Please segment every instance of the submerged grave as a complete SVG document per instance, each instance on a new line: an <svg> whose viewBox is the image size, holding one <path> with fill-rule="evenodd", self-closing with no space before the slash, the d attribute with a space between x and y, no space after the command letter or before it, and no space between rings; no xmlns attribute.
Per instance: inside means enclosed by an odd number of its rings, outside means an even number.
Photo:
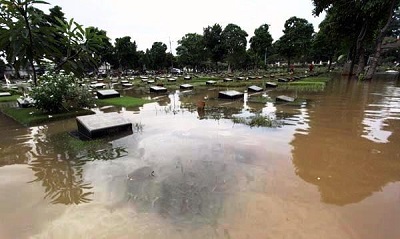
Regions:
<svg viewBox="0 0 400 239"><path fill-rule="evenodd" d="M253 86L248 87L248 91L251 92L259 92L263 91L263 88L260 87L255 85L251 85Z"/></svg>
<svg viewBox="0 0 400 239"><path fill-rule="evenodd" d="M277 96L276 99L277 103L278 101L285 102L294 102L295 100L295 98L283 95L279 95L281 96Z"/></svg>
<svg viewBox="0 0 400 239"><path fill-rule="evenodd" d="M159 86L151 86L150 88L150 92L154 92L159 93L167 92L167 88Z"/></svg>
<svg viewBox="0 0 400 239"><path fill-rule="evenodd" d="M76 117L76 120L79 133L84 136L91 139L112 135L120 133L132 133L132 123L123 117L119 113L113 112L112 113L96 114Z"/></svg>
<svg viewBox="0 0 400 239"><path fill-rule="evenodd" d="M220 91L219 94L219 98L228 99L233 99L242 98L244 95L245 94L234 90L229 90L227 91Z"/></svg>
<svg viewBox="0 0 400 239"><path fill-rule="evenodd" d="M180 84L180 89L193 89L193 85L189 84L182 84L181 86Z"/></svg>
<svg viewBox="0 0 400 239"><path fill-rule="evenodd" d="M265 85L267 88L276 88L278 85L276 83L270 82L266 82Z"/></svg>

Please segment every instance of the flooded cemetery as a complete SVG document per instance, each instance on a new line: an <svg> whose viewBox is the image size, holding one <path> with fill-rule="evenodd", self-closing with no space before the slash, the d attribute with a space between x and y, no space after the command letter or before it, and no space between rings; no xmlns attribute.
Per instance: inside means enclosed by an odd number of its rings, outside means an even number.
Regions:
<svg viewBox="0 0 400 239"><path fill-rule="evenodd" d="M92 87L92 94L100 100L133 97L143 99L145 104L127 107L104 103L92 109L95 114L24 126L4 114L0 114L0 126L2 134L0 138L0 238L308 238L400 238L400 81L397 75L377 74L372 81L351 80L338 74L330 74L325 85L317 90L298 90L290 88L293 80L304 81L308 78L283 78L267 76L241 78L232 76L200 78L195 76L175 78L137 77L107 81L88 79L80 83ZM17 101L1 103L0 108L18 107Z"/></svg>

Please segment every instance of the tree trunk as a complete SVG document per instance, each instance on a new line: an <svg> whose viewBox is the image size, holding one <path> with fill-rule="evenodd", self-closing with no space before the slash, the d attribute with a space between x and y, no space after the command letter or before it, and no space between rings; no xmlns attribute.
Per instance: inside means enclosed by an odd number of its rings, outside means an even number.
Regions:
<svg viewBox="0 0 400 239"><path fill-rule="evenodd" d="M371 59L370 65L367 71L365 78L367 80L371 80L375 72L378 65L378 62L380 58L381 52L382 42L386 32L392 20L393 12L395 5L395 3L399 1L397 0L392 0L390 7L387 21L385 25L380 31L376 39L375 48L375 52L373 56Z"/></svg>
<svg viewBox="0 0 400 239"><path fill-rule="evenodd" d="M28 57L29 63L32 69L33 75L33 80L35 87L37 84L37 79L36 70L34 66L34 55L33 48L34 50L33 42L33 38L31 29L28 18L27 14L28 3L25 3L25 9L21 8L20 7L20 11L24 19L25 23L26 26L28 30L29 44L29 50Z"/></svg>
<svg viewBox="0 0 400 239"><path fill-rule="evenodd" d="M360 48L359 57L358 65L355 75L358 76L363 72L365 65L365 48L363 47Z"/></svg>

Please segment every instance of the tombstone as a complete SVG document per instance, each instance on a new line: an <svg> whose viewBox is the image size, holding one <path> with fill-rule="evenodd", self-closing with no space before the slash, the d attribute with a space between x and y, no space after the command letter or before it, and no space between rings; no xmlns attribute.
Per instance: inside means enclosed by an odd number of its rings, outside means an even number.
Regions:
<svg viewBox="0 0 400 239"><path fill-rule="evenodd" d="M227 91L220 91L219 94L219 98L228 99L233 99L242 98L244 95L245 94L234 90L229 90Z"/></svg>
<svg viewBox="0 0 400 239"><path fill-rule="evenodd" d="M208 81L206 81L206 85L212 85L216 84L216 81L210 80Z"/></svg>
<svg viewBox="0 0 400 239"><path fill-rule="evenodd" d="M280 101L283 102L294 102L295 100L295 98L283 95L278 96L276 98L276 102Z"/></svg>
<svg viewBox="0 0 400 239"><path fill-rule="evenodd" d="M120 93L118 91L110 89L111 90L99 90L96 92L98 99L116 98L120 97Z"/></svg>
<svg viewBox="0 0 400 239"><path fill-rule="evenodd" d="M255 78L256 80L256 76L249 76L248 79L254 80Z"/></svg>
<svg viewBox="0 0 400 239"><path fill-rule="evenodd" d="M285 82L283 83L289 82L289 80L285 78L280 78L279 77L278 82Z"/></svg>
<svg viewBox="0 0 400 239"><path fill-rule="evenodd" d="M293 79L295 81L302 79L301 78L297 76L294 76Z"/></svg>
<svg viewBox="0 0 400 239"><path fill-rule="evenodd" d="M154 84L156 82L153 80L148 80L147 83L150 84Z"/></svg>
<svg viewBox="0 0 400 239"><path fill-rule="evenodd" d="M246 78L244 77L237 77L237 80L246 80Z"/></svg>
<svg viewBox="0 0 400 239"><path fill-rule="evenodd" d="M181 86L180 84L180 89L193 89L193 85L187 84L182 84Z"/></svg>
<svg viewBox="0 0 400 239"><path fill-rule="evenodd" d="M134 85L130 83L123 83L122 86L126 88L132 87Z"/></svg>
<svg viewBox="0 0 400 239"><path fill-rule="evenodd" d="M106 85L103 83L94 83L96 84L91 84L90 86L91 88L98 89L105 88Z"/></svg>
<svg viewBox="0 0 400 239"><path fill-rule="evenodd" d="M174 78L170 78L169 77L168 82L176 82L176 79Z"/></svg>
<svg viewBox="0 0 400 239"><path fill-rule="evenodd" d="M224 78L223 81L226 82L233 82L233 79L229 78Z"/></svg>
<svg viewBox="0 0 400 239"><path fill-rule="evenodd" d="M260 87L255 85L251 85L253 86L248 87L248 91L251 92L259 92L263 91L263 88Z"/></svg>
<svg viewBox="0 0 400 239"><path fill-rule="evenodd" d="M35 102L31 97L27 97L23 98L18 98L17 101L19 107L22 108L26 108L33 107L33 106Z"/></svg>
<svg viewBox="0 0 400 239"><path fill-rule="evenodd" d="M7 92L0 92L0 97L12 96L11 95L11 93Z"/></svg>
<svg viewBox="0 0 400 239"><path fill-rule="evenodd" d="M92 139L116 134L125 132L126 133L132 133L132 123L120 115L119 113L114 112L112 113L96 114L92 115L80 116L76 117L77 126L78 128L78 132L88 138Z"/></svg>
<svg viewBox="0 0 400 239"><path fill-rule="evenodd" d="M158 86L151 86L150 88L150 92L160 93L167 92L167 88Z"/></svg>
<svg viewBox="0 0 400 239"><path fill-rule="evenodd" d="M264 77L260 76L257 76L257 79L262 79Z"/></svg>
<svg viewBox="0 0 400 239"><path fill-rule="evenodd" d="M270 82L266 82L265 86L268 88L276 88L278 85L276 83Z"/></svg>
<svg viewBox="0 0 400 239"><path fill-rule="evenodd" d="M186 76L185 75L184 80L191 80L193 78L190 76Z"/></svg>
<svg viewBox="0 0 400 239"><path fill-rule="evenodd" d="M121 80L121 84L125 84L130 82L127 80Z"/></svg>

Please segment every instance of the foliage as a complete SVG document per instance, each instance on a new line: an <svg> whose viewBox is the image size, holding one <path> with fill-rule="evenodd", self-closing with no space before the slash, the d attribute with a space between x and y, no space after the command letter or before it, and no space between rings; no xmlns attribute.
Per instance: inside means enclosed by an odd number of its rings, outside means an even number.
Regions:
<svg viewBox="0 0 400 239"><path fill-rule="evenodd" d="M137 49L136 42L131 42L131 37L127 36L124 37L115 39L115 53L118 66L121 70L133 69L137 63Z"/></svg>
<svg viewBox="0 0 400 239"><path fill-rule="evenodd" d="M146 52L148 56L150 65L149 65L151 69L155 69L160 70L167 66L168 64L168 62L166 62L167 55L166 52L167 48L166 44L165 44L161 42L154 42L150 50Z"/></svg>
<svg viewBox="0 0 400 239"><path fill-rule="evenodd" d="M54 114L49 115L49 114L38 110L34 108L5 108L1 110L4 114L18 122L23 125L30 126L37 125L43 123L51 122L64 119L71 118L81 115L93 114L93 112L89 110L75 110Z"/></svg>
<svg viewBox="0 0 400 239"><path fill-rule="evenodd" d="M279 127L283 124L281 122L277 120L272 118L273 117L266 116L259 114L257 114L248 118L240 117L232 117L232 121L237 124L243 124L247 125L251 127L265 127L274 128Z"/></svg>
<svg viewBox="0 0 400 239"><path fill-rule="evenodd" d="M226 58L229 65L230 66L234 67L238 67L239 64L242 63L246 53L246 48L247 42L246 37L249 35L237 25L233 24L228 24L224 29L222 33L221 34L223 43L226 50Z"/></svg>
<svg viewBox="0 0 400 239"><path fill-rule="evenodd" d="M78 108L91 107L93 104L93 99L90 95L88 91L80 88L75 82L75 78L73 74L48 74L43 76L39 79L40 85L35 87L34 87L31 93L32 98L35 100L35 106L36 108L45 112L49 112L54 113L66 111L73 108Z"/></svg>
<svg viewBox="0 0 400 239"><path fill-rule="evenodd" d="M218 71L218 62L221 62L224 58L226 53L226 49L223 41L222 32L222 28L219 24L215 24L212 26L213 27L209 26L208 27L203 29L203 35L206 48L210 55L211 60L216 64L217 69Z"/></svg>
<svg viewBox="0 0 400 239"><path fill-rule="evenodd" d="M264 24L259 27L259 28L255 29L254 34L254 35L250 40L250 48L255 54L255 62L261 61L260 60L262 56L266 57L269 48L271 52L272 42L273 40L271 35L269 32L269 26L268 24Z"/></svg>
<svg viewBox="0 0 400 239"><path fill-rule="evenodd" d="M131 97L127 96L125 96L123 97L115 98L101 99L97 101L97 104L102 105L112 105L126 107L134 107L143 105L143 104L151 102L152 101L144 99Z"/></svg>
<svg viewBox="0 0 400 239"><path fill-rule="evenodd" d="M288 62L288 66L290 66L290 61L295 57L303 58L303 59L307 57L309 53L311 45L312 36L314 32L312 24L305 19L294 17L290 17L285 23L283 33L284 31L284 35L278 40L277 45L277 49L279 53L283 56L287 58Z"/></svg>
<svg viewBox="0 0 400 239"><path fill-rule="evenodd" d="M204 40L202 35L194 33L189 33L184 36L178 42L179 45L176 50L179 57L179 61L182 65L191 67L192 68L197 68L202 62L206 60L206 54Z"/></svg>

